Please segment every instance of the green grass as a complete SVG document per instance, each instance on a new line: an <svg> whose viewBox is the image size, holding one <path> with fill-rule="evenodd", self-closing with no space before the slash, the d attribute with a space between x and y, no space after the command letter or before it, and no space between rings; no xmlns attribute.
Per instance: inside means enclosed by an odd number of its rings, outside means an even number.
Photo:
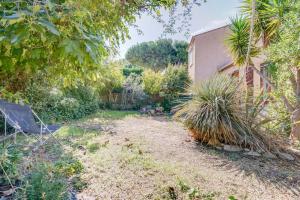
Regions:
<svg viewBox="0 0 300 200"><path fill-rule="evenodd" d="M138 114L138 112L136 111L125 111L109 110L103 110L90 116L87 118L101 118L105 120L119 120L125 118L129 116L137 116Z"/></svg>

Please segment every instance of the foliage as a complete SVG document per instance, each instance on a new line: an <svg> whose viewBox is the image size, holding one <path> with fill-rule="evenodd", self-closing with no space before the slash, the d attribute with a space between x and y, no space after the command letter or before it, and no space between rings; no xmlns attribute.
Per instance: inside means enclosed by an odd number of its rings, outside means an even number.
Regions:
<svg viewBox="0 0 300 200"><path fill-rule="evenodd" d="M252 13L252 0L243 0L242 4L241 9L243 16L237 17L232 19L232 24L230 28L232 33L227 40L227 43L232 54L233 55L235 64L241 66L245 63L247 54L247 50L249 42L250 33L250 20L253 14L254 20L254 37L251 43L250 54L250 58L254 57L260 53L262 49L261 47L265 47L271 42L276 40L279 35L278 33L279 27L282 23L284 14L288 12L292 8L293 0L256 0L256 12Z"/></svg>
<svg viewBox="0 0 300 200"><path fill-rule="evenodd" d="M213 192L206 194L200 193L202 192L198 189L200 188L195 188L188 185L188 184L181 180L179 180L178 183L179 187L181 192L186 193L188 195L188 199L192 200L194 199L198 199L213 200L216 195L217 194Z"/></svg>
<svg viewBox="0 0 300 200"><path fill-rule="evenodd" d="M185 0L173 0L159 1L155 0L137 1L84 0L80 1L72 0L44 0L40 1L28 0L15 1L5 0L0 2L0 73L1 85L3 85L10 91L16 92L24 89L23 85L33 77L41 70L46 72L48 76L61 81L66 85L72 84L75 78L84 79L94 79L96 74L101 75L101 71L99 71L99 65L110 53L114 53L119 44L129 37L129 27L135 23L136 17L144 12L158 17L160 8L169 9L175 9L179 4L186 8L188 13L189 9L192 4L200 4L199 0L189 2Z"/></svg>
<svg viewBox="0 0 300 200"><path fill-rule="evenodd" d="M170 64L187 64L187 49L188 43L181 41L173 41L170 39L159 39L161 40L140 43L132 47L128 50L126 54L126 58L130 63L144 67L150 68L157 71L157 70L166 68Z"/></svg>
<svg viewBox="0 0 300 200"><path fill-rule="evenodd" d="M159 95L159 92L160 94L162 88L162 84L164 77L162 73L160 72L156 72L150 69L146 69L148 70L145 70L142 76L143 86L144 90L147 94L155 96L155 95Z"/></svg>
<svg viewBox="0 0 300 200"><path fill-rule="evenodd" d="M143 71L144 71L143 68L129 64L130 65L126 65L123 69L123 74L126 78L127 77L131 75L135 75L139 76L142 75Z"/></svg>
<svg viewBox="0 0 300 200"><path fill-rule="evenodd" d="M141 78L139 76L135 76L131 75L132 76L127 77L123 85L123 88L121 100L122 101L121 104L122 109L127 109L132 108L136 109L141 107L140 106L144 103L143 102L146 98L146 96L143 89L142 84Z"/></svg>
<svg viewBox="0 0 300 200"><path fill-rule="evenodd" d="M125 78L122 73L120 64L118 63L110 62L112 63L109 63L105 66L103 71L102 78L95 82L94 84L96 88L96 91L100 97L104 102L109 103L114 102L114 93L121 93L123 89L123 84L125 80Z"/></svg>
<svg viewBox="0 0 300 200"><path fill-rule="evenodd" d="M161 95L164 99L162 103L163 106L165 110L170 110L172 106L176 105L176 100L178 101L179 98L184 96L185 90L186 87L190 84L190 80L186 66L182 65L176 66L169 65L167 69L166 69L164 73L164 77L162 83L162 88Z"/></svg>
<svg viewBox="0 0 300 200"><path fill-rule="evenodd" d="M14 146L8 145L10 146L5 145L7 146L1 146L0 149L0 162L1 166L0 171L0 185L9 183L5 174L3 171L4 169L9 178L12 183L18 179L19 177L18 167L17 167L20 162L22 157L22 153ZM3 170L2 168L3 166Z"/></svg>
<svg viewBox="0 0 300 200"><path fill-rule="evenodd" d="M231 24L230 29L232 33L227 39L226 41L228 45L235 64L239 65L240 66L244 64L245 62L246 57L248 49L249 39L250 24L249 23L245 17L240 16L235 18L231 19ZM250 53L251 53L250 57L256 57L254 56L258 55L258 51L256 47L252 44L251 45L251 49Z"/></svg>
<svg viewBox="0 0 300 200"><path fill-rule="evenodd" d="M300 69L300 49L299 45L300 31L300 23L299 21L300 17L299 13L300 9L300 4L298 3L291 12L290 12L284 17L282 25L280 26L279 33L280 36L277 41L272 43L267 50L268 61L273 63L275 70L272 77L277 86L277 90L272 91L272 96L273 100L270 105L269 112L274 119L273 129L280 133L287 133L291 128L291 122L289 110L285 106L280 99L282 95L286 96L291 104L296 108L299 101L298 99L299 97L295 90L297 90L295 80L296 82L297 77L295 77L296 71Z"/></svg>
<svg viewBox="0 0 300 200"><path fill-rule="evenodd" d="M83 171L83 166L81 162L80 161L68 158L62 158L60 161L56 162L54 166L55 166L55 170L66 177L70 177L74 175L79 174Z"/></svg>
<svg viewBox="0 0 300 200"><path fill-rule="evenodd" d="M93 88L83 85L79 85L76 87L71 87L59 89L52 86L46 83L42 80L35 80L25 89L24 96L30 104L33 110L35 110L41 117L43 119L47 121L57 121L64 120L77 119L85 116L95 112L99 109L101 103L98 99Z"/></svg>
<svg viewBox="0 0 300 200"><path fill-rule="evenodd" d="M192 99L178 107L178 110L176 116L183 120L184 124L189 128L194 138L212 145L218 145L221 143L236 145L240 145L245 147L257 149L265 151L269 149L269 144L260 132L253 119L253 114L248 115L247 106L239 95L241 92L238 88L238 84L236 80L224 75L225 76L220 76L214 77L197 85L192 86L189 92L192 94Z"/></svg>
<svg viewBox="0 0 300 200"><path fill-rule="evenodd" d="M67 181L66 177L59 173L52 164L48 163L40 163L32 169L32 171L27 179L27 182L24 189L17 195L23 199L29 199L38 200L42 199L49 200L57 199L58 200L62 200L67 199L68 194Z"/></svg>
<svg viewBox="0 0 300 200"><path fill-rule="evenodd" d="M283 17L293 6L294 0L256 0L256 11L254 17L254 27L255 39L257 43L259 39L262 39L264 45L267 45L274 40L279 36L278 32L279 28L282 23ZM242 13L250 20L252 13L252 0L243 0L241 8Z"/></svg>

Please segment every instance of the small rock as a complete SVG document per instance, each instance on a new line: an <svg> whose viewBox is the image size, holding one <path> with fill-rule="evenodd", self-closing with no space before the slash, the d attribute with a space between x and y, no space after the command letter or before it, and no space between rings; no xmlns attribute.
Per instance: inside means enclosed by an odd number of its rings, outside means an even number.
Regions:
<svg viewBox="0 0 300 200"><path fill-rule="evenodd" d="M295 158L289 154L287 153L277 152L279 153L277 153L280 158L283 159L291 161L295 160Z"/></svg>
<svg viewBox="0 0 300 200"><path fill-rule="evenodd" d="M191 139L185 139L185 142L191 142Z"/></svg>
<svg viewBox="0 0 300 200"><path fill-rule="evenodd" d="M238 146L230 145L229 145L224 145L223 149L226 151L234 152L238 152L243 150Z"/></svg>
<svg viewBox="0 0 300 200"><path fill-rule="evenodd" d="M223 147L221 146L216 146L215 148L218 150L223 150Z"/></svg>
<svg viewBox="0 0 300 200"><path fill-rule="evenodd" d="M276 155L275 155L270 152L266 152L262 155L266 158L273 159L277 158Z"/></svg>
<svg viewBox="0 0 300 200"><path fill-rule="evenodd" d="M257 152L253 151L248 151L250 152L245 152L244 155L252 156L257 157L261 156L261 154Z"/></svg>
<svg viewBox="0 0 300 200"><path fill-rule="evenodd" d="M251 149L245 148L244 147L244 151L249 152L250 150Z"/></svg>
<svg viewBox="0 0 300 200"><path fill-rule="evenodd" d="M78 147L79 150L85 151L86 150L84 146L80 145Z"/></svg>

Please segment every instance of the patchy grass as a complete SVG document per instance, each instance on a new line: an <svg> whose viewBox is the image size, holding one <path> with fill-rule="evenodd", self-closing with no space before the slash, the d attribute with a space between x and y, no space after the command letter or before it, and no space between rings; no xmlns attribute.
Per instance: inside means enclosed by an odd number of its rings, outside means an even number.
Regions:
<svg viewBox="0 0 300 200"><path fill-rule="evenodd" d="M93 119L98 118L104 120L118 120L123 119L127 117L139 116L138 115L140 114L136 111L126 111L108 110L102 110L83 119Z"/></svg>
<svg viewBox="0 0 300 200"><path fill-rule="evenodd" d="M230 164L240 162L237 154L230 154L202 146L186 139L186 133L184 129L173 122L162 118L154 118L140 117L126 118L130 116L137 116L136 112L106 111L103 113L98 113L88 118L75 122L79 124L99 125L100 129L86 129L73 124L61 128L56 136L63 145L62 146L54 142L50 142L41 149L37 156L33 159L35 163L46 160L51 165L49 169L54 169L67 178L67 182L77 191L77 199L151 199L155 200L172 199L190 200L197 199L209 200L218 199L252 199L261 194L269 200L263 192L273 193L277 195L281 194L278 190L264 185L267 189L260 190L260 183L255 176L250 177L237 175L238 167L232 168ZM112 131L101 130L102 122L110 122L107 126L112 126ZM32 161L24 168L34 166ZM256 194L252 188L259 190ZM247 158L241 161L249 161ZM225 170L221 166L229 168ZM249 167L250 162L245 167ZM279 195L277 199L282 199Z"/></svg>

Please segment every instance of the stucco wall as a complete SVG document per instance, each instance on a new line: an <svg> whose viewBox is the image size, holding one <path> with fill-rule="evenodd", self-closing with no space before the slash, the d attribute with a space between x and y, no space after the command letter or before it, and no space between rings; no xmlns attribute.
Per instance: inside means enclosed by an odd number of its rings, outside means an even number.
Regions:
<svg viewBox="0 0 300 200"><path fill-rule="evenodd" d="M230 63L231 61L230 55L225 44L225 38L228 37L229 32L229 28L230 27L226 26L194 36L190 45L190 48L195 47L193 52L194 56L194 67L189 68L190 73L191 77L194 82L198 82L206 79L217 73L220 67Z"/></svg>

